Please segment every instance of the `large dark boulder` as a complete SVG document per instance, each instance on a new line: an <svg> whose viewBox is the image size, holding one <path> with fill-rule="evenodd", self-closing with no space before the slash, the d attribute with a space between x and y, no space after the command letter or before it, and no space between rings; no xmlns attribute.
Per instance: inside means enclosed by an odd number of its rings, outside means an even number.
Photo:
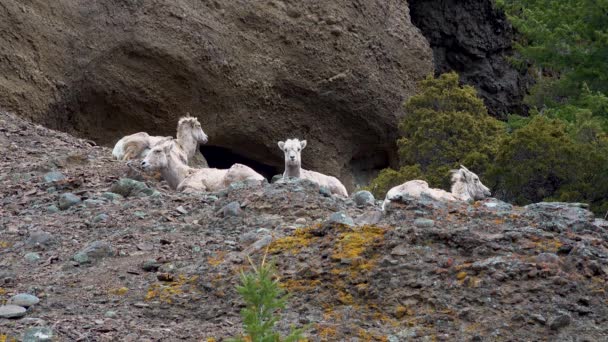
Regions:
<svg viewBox="0 0 608 342"><path fill-rule="evenodd" d="M494 0L409 0L412 22L422 31L429 41L433 50L435 69L437 73L456 71L460 74L462 82L475 87L493 116L504 119L508 113L526 113L527 109L522 103L523 98L533 81L526 68L519 70L508 61L513 54L512 44L515 39L515 32L502 11L494 6Z"/></svg>

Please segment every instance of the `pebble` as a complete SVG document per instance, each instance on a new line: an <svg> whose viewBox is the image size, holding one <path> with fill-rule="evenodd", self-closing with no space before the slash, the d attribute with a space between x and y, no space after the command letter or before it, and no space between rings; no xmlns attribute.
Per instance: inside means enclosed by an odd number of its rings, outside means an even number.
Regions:
<svg viewBox="0 0 608 342"><path fill-rule="evenodd" d="M535 321L541 324L541 325L545 325L546 323L546 319L543 315L539 314L531 314L530 317Z"/></svg>
<svg viewBox="0 0 608 342"><path fill-rule="evenodd" d="M364 191L360 191L356 192L353 196L353 199L356 205L360 207L368 205L372 205L375 203L375 199L372 193L368 191L362 190Z"/></svg>
<svg viewBox="0 0 608 342"><path fill-rule="evenodd" d="M246 249L243 254L251 254L260 250L268 245L272 242L272 236L270 235L265 235Z"/></svg>
<svg viewBox="0 0 608 342"><path fill-rule="evenodd" d="M355 223L359 226L370 225L374 225L378 223L382 220L383 216L382 212L380 211L368 211L359 216L355 219Z"/></svg>
<svg viewBox="0 0 608 342"><path fill-rule="evenodd" d="M108 215L104 213L96 215L93 219L93 223L98 223L103 221L107 221L109 219L109 215Z"/></svg>
<svg viewBox="0 0 608 342"><path fill-rule="evenodd" d="M95 241L84 248L73 256L73 260L81 264L86 264L91 263L102 258L112 256L114 252L110 244L106 242L100 241Z"/></svg>
<svg viewBox="0 0 608 342"><path fill-rule="evenodd" d="M553 318L549 324L550 329L553 330L558 330L569 325L571 321L571 316L565 313L563 313Z"/></svg>
<svg viewBox="0 0 608 342"><path fill-rule="evenodd" d="M390 253L392 254L390 255L403 256L410 254L410 253L408 250L406 245L401 244L392 249Z"/></svg>
<svg viewBox="0 0 608 342"><path fill-rule="evenodd" d="M331 197L331 192L328 188L324 187L320 187L319 192L322 195L326 197Z"/></svg>
<svg viewBox="0 0 608 342"><path fill-rule="evenodd" d="M3 305L1 306L0 307L0 318L19 318L25 316L27 310L23 307L15 305Z"/></svg>
<svg viewBox="0 0 608 342"><path fill-rule="evenodd" d="M33 295L22 293L21 293L11 297L7 302L7 304L15 305L24 307L26 308L32 306L40 302L39 298Z"/></svg>
<svg viewBox="0 0 608 342"><path fill-rule="evenodd" d="M295 219L295 224L300 225L305 225L307 221L306 218L302 217Z"/></svg>
<svg viewBox="0 0 608 342"><path fill-rule="evenodd" d="M114 183L110 189L110 192L118 194L124 197L134 196L138 197L142 197L154 195L156 191L148 187L145 183L141 182L132 179L126 178L124 178L115 183Z"/></svg>
<svg viewBox="0 0 608 342"><path fill-rule="evenodd" d="M54 334L51 328L45 327L35 327L27 329L24 335L23 342L48 342L53 341Z"/></svg>
<svg viewBox="0 0 608 342"><path fill-rule="evenodd" d="M31 252L24 255L25 260L31 263L34 263L40 260L41 257L39 253Z"/></svg>
<svg viewBox="0 0 608 342"><path fill-rule="evenodd" d="M90 208L103 205L106 203L102 200L88 199L83 202L84 203L86 207Z"/></svg>
<svg viewBox="0 0 608 342"><path fill-rule="evenodd" d="M152 260L148 260L143 263L142 268L144 271L151 272L155 272L160 268L161 264L156 261L155 259L150 259Z"/></svg>
<svg viewBox="0 0 608 342"><path fill-rule="evenodd" d="M52 235L46 232L42 231L35 231L30 233L30 235L26 241L26 246L31 247L48 247L54 243L54 239Z"/></svg>
<svg viewBox="0 0 608 342"><path fill-rule="evenodd" d="M45 182L47 182L47 183L60 181L66 178L66 176L60 172L58 171L53 171L46 173L43 177Z"/></svg>
<svg viewBox="0 0 608 342"><path fill-rule="evenodd" d="M55 205L50 205L45 209L50 213L56 213L60 211L60 209Z"/></svg>
<svg viewBox="0 0 608 342"><path fill-rule="evenodd" d="M114 311L110 311L112 310L105 312L104 317L109 318L115 318L117 317L117 313Z"/></svg>
<svg viewBox="0 0 608 342"><path fill-rule="evenodd" d="M106 199L110 200L111 201L121 200L125 198L121 195L116 193L110 192L103 192L101 196Z"/></svg>
<svg viewBox="0 0 608 342"><path fill-rule="evenodd" d="M143 219L146 217L146 213L141 211L135 211L133 214L134 216L138 218Z"/></svg>
<svg viewBox="0 0 608 342"><path fill-rule="evenodd" d="M435 222L434 220L423 218L418 218L414 220L414 224L416 227L423 228L429 228L434 226Z"/></svg>
<svg viewBox="0 0 608 342"><path fill-rule="evenodd" d="M242 214L242 210L241 210L239 202L235 201L228 204L222 208L222 213L224 217L234 217L241 216Z"/></svg>
<svg viewBox="0 0 608 342"><path fill-rule="evenodd" d="M346 225L350 226L354 226L354 222L352 218L342 212L336 212L332 214L331 214L328 220L327 219L327 223L333 223Z"/></svg>
<svg viewBox="0 0 608 342"><path fill-rule="evenodd" d="M537 263L557 264L560 262L559 256L553 253L541 253L535 257Z"/></svg>
<svg viewBox="0 0 608 342"><path fill-rule="evenodd" d="M59 209L64 210L65 210L73 206L78 204L82 201L80 197L75 195L71 193L65 193L60 196L59 201Z"/></svg>

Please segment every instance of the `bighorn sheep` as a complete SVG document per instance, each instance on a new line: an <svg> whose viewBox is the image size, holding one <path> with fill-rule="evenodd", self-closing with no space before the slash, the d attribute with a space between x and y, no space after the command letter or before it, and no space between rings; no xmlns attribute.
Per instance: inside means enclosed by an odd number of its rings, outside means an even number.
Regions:
<svg viewBox="0 0 608 342"><path fill-rule="evenodd" d="M127 160L144 158L153 146L173 139L172 137L152 136L145 132L140 132L131 135L125 136L116 143L112 153L115 158L119 160ZM202 129L198 119L194 117L187 116L180 118L177 128L177 140L187 155L188 161L193 158L197 150L199 143L206 143L209 139Z"/></svg>
<svg viewBox="0 0 608 342"><path fill-rule="evenodd" d="M386 205L392 201L407 195L416 198L420 198L423 193L436 200L445 201L462 201L471 202L475 200L481 200L492 195L486 186L482 184L477 175L461 165L460 169L455 170L451 170L452 176L452 180L451 193L441 189L430 188L427 182L420 180L414 180L406 182L389 190L382 205L383 212Z"/></svg>
<svg viewBox="0 0 608 342"><path fill-rule="evenodd" d="M177 141L169 140L153 147L144 159L141 164L144 169L149 171L160 170L162 176L167 182L171 188L181 192L206 192L217 191L227 187L234 182L250 180L262 181L266 179L249 167L241 164L234 164L228 169L203 168L199 169L189 167L184 161L186 153L181 148Z"/></svg>
<svg viewBox="0 0 608 342"><path fill-rule="evenodd" d="M283 175L283 179L291 177L307 179L321 186L326 188L333 194L344 197L348 197L347 191L344 185L335 177L322 174L318 172L307 170L301 168L301 152L307 145L307 140L288 139L284 142L279 140L278 144L279 148L284 152L285 160L285 170Z"/></svg>

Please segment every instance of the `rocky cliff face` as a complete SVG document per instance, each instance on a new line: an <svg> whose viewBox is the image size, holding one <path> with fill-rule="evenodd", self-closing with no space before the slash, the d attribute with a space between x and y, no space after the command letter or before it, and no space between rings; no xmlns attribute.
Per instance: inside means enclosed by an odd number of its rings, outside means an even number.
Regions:
<svg viewBox="0 0 608 342"><path fill-rule="evenodd" d="M214 148L223 152L219 159L246 157L277 171L282 171L282 154L276 146L278 140L293 137L309 139L309 146L304 153L304 167L339 176L351 189L356 181L363 183L377 169L387 166L392 158L397 120L403 114L401 103L414 92L415 82L432 70L432 53L425 38L411 22L406 0L342 1L194 1L190 0L166 1L117 0L98 2L85 2L73 0L43 1L25 1L7 0L0 3L0 106L49 126L90 138L109 146L122 135L139 131L165 135L173 134L178 117L188 112L200 118Z"/></svg>
<svg viewBox="0 0 608 342"><path fill-rule="evenodd" d="M507 57L513 55L512 44L514 33L503 12L495 8L492 0L409 0L412 21L424 34L430 42L434 55L435 72L440 73L454 70L459 73L463 82L475 87L487 106L490 113L499 118L504 118L507 113L524 113L528 110L520 103L532 82L532 78L524 71L519 71L507 61Z"/></svg>

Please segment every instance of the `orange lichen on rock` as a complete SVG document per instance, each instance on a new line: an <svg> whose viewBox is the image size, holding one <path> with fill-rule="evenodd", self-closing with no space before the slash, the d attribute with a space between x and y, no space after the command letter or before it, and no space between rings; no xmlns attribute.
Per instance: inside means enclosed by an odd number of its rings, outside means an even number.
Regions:
<svg viewBox="0 0 608 342"><path fill-rule="evenodd" d="M554 238L552 239L543 239L534 242L534 247L538 250L544 252L550 252L554 253L558 251L561 246L562 248L563 244L558 239Z"/></svg>
<svg viewBox="0 0 608 342"><path fill-rule="evenodd" d="M271 253L288 252L292 254L296 254L302 249L300 248L307 247L319 238L313 236L310 231L315 228L306 228L296 229L292 235L281 238L274 241L270 244L269 251Z"/></svg>
<svg viewBox="0 0 608 342"><path fill-rule="evenodd" d="M129 290L127 287L120 287L122 288L111 289L109 292L110 294L115 295L122 296L126 294Z"/></svg>
<svg viewBox="0 0 608 342"><path fill-rule="evenodd" d="M405 306L400 305L395 308L395 312L394 314L396 318L400 319L404 317L405 316L411 316L415 313L411 309Z"/></svg>
<svg viewBox="0 0 608 342"><path fill-rule="evenodd" d="M358 331L358 336L361 341L372 342L372 341L385 342L389 339L385 336L379 336L366 331L363 329L359 328Z"/></svg>
<svg viewBox="0 0 608 342"><path fill-rule="evenodd" d="M326 326L319 324L317 324L317 328L319 336L321 339L321 341L334 341L336 338L338 332L335 326Z"/></svg>
<svg viewBox="0 0 608 342"><path fill-rule="evenodd" d="M216 267L221 264L224 260L224 259L226 252L224 251L218 251L215 256L207 258L207 261L211 266Z"/></svg>
<svg viewBox="0 0 608 342"><path fill-rule="evenodd" d="M280 286L290 292L294 291L299 292L310 291L315 289L321 284L321 280L317 279L312 280L304 279L287 279L280 282Z"/></svg>
<svg viewBox="0 0 608 342"><path fill-rule="evenodd" d="M179 275L176 280L168 283L164 282L160 283L151 284L144 298L147 301L157 298L162 302L168 303L172 303L174 297L183 293L183 287L188 284L194 284L198 278L198 276L194 276L189 278L183 275Z"/></svg>
<svg viewBox="0 0 608 342"><path fill-rule="evenodd" d="M345 259L352 260L362 256L365 251L373 247L381 241L387 229L374 226L361 226L363 227L348 228L338 236L335 248L335 252L332 255L332 259L337 260L341 260Z"/></svg>

